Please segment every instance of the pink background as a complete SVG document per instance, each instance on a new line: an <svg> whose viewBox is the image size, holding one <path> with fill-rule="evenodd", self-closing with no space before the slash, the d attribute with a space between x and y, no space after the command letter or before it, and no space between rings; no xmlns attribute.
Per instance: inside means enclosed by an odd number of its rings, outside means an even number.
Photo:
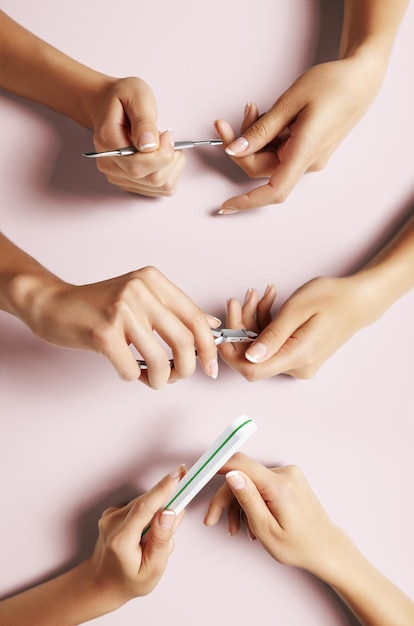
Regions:
<svg viewBox="0 0 414 626"><path fill-rule="evenodd" d="M299 464L334 521L346 529L368 558L409 594L413 594L414 514L412 494L413 456L413 291L393 306L379 322L355 335L309 382L282 376L251 384L221 363L218 380L210 380L198 370L192 378L157 392L136 383L123 383L102 356L56 348L37 340L17 319L0 314L1 501L0 592L6 594L32 584L88 556L95 542L97 519L105 506L122 502L144 490L181 461L190 465L232 419L246 412L260 427L242 450L267 464ZM321 173L305 175L284 205L232 216L216 216L221 201L254 185L217 148L188 152L187 165L174 198L154 200L127 195L112 187L80 153L93 147L91 133L50 111L2 92L0 98L1 227L5 234L63 278L74 283L96 282L152 263L206 310L224 319L225 300L232 295L243 299L247 287L263 290L269 281L278 285L280 303L309 278L319 275L340 275L363 262L403 216L413 198L414 96L412 78L414 4L410 4L399 32L382 90L362 122L353 130ZM158 98L160 129L173 128L177 139L215 137L212 121L222 116L238 127L246 100L254 100L263 111L308 65L334 57L340 28L342 2L243 0L199 2L70 0L3 1L0 7L32 31L84 63L113 76L139 75L148 81ZM189 507L166 573L155 592L95 621L101 625L179 623L184 626L259 622L314 626L351 624L352 619L332 592L303 572L279 565L244 535L228 539L224 521L212 530L201 523L209 498L220 481L215 480Z"/></svg>

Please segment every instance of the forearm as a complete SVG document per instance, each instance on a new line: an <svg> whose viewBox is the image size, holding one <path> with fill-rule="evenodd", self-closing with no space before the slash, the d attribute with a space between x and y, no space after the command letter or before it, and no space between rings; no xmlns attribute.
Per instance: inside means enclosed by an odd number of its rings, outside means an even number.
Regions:
<svg viewBox="0 0 414 626"><path fill-rule="evenodd" d="M35 303L39 302L50 287L54 287L58 284L64 284L59 278L45 268L32 257L19 248L8 239L0 232L0 309L17 317L30 327L32 327L31 319L36 318L37 307Z"/></svg>
<svg viewBox="0 0 414 626"><path fill-rule="evenodd" d="M85 127L92 128L92 117L93 103L98 93L114 80L79 63L29 32L0 11L0 87L16 94L40 103L69 117Z"/></svg>
<svg viewBox="0 0 414 626"><path fill-rule="evenodd" d="M367 305L371 302L375 313L374 319L382 314L397 300L414 287L414 212L405 223L383 248L360 270L353 276L366 295Z"/></svg>
<svg viewBox="0 0 414 626"><path fill-rule="evenodd" d="M414 622L414 602L375 568L358 550L345 533L340 530L337 543L332 547L333 557L329 572L321 578L333 588L349 607L364 626L406 626Z"/></svg>
<svg viewBox="0 0 414 626"><path fill-rule="evenodd" d="M0 623L4 626L64 626L74 626L95 618L118 608L122 603L115 600L112 595L98 585L94 578L90 561L86 561L68 572L54 579L4 600L0 602Z"/></svg>
<svg viewBox="0 0 414 626"><path fill-rule="evenodd" d="M408 4L408 0L369 0L344 0L344 15L340 49L340 58L349 57L362 50L370 49L378 62L386 66L389 54L397 33L398 28Z"/></svg>

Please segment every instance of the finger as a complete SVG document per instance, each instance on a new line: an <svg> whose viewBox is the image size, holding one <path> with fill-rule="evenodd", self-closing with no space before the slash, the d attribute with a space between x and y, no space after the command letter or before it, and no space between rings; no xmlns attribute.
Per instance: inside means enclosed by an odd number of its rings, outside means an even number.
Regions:
<svg viewBox="0 0 414 626"><path fill-rule="evenodd" d="M157 106L154 94L149 87L146 89L141 89L139 98L128 98L123 104L124 110L130 125L130 132L132 143L140 152L153 151L157 150L159 145L159 134L156 121L157 117Z"/></svg>
<svg viewBox="0 0 414 626"><path fill-rule="evenodd" d="M111 159L118 164L120 169L124 172L125 180L133 183L139 181L139 185L144 185L149 188L153 187L156 188L162 187L174 171L175 167L179 165L183 168L185 161L185 156L179 152L173 152L174 138L171 131L167 131L161 135L159 147L156 151L152 150L145 153L140 152L126 157L117 156ZM108 177L112 172L106 172ZM101 171L105 172L102 166Z"/></svg>
<svg viewBox="0 0 414 626"><path fill-rule="evenodd" d="M215 129L220 138L223 142L223 146L226 147L226 145L232 142L237 137L231 126L227 121L223 120L215 120L214 125Z"/></svg>
<svg viewBox="0 0 414 626"><path fill-rule="evenodd" d="M124 337L120 337L118 333L111 333L105 340L103 344L98 351L108 358L122 380L131 381L139 379L141 374L141 371L137 363L128 346L128 343Z"/></svg>
<svg viewBox="0 0 414 626"><path fill-rule="evenodd" d="M140 271L146 273L146 283L152 291L154 298L157 298L157 294L162 294L163 309L155 308L156 315L152 320L158 320L154 328L167 342L173 348L174 364L177 357L177 368L182 367L180 360L184 357L183 344L189 359L190 340L191 336L188 331L192 332L193 340L191 362L193 368L195 355L194 345L197 351L200 363L205 373L213 378L217 377L218 372L217 349L208 321L208 316L182 291L172 283L161 273L150 267ZM179 319L173 320L170 316L171 326L165 322L167 316L172 314Z"/></svg>
<svg viewBox="0 0 414 626"><path fill-rule="evenodd" d="M247 156L255 153L262 149L274 139L292 120L289 109L283 110L282 106L277 107L274 105L268 112L261 116L243 132L241 136L236 139L226 147L226 153L233 157Z"/></svg>
<svg viewBox="0 0 414 626"><path fill-rule="evenodd" d="M227 301L227 307L226 326L231 329L240 329L244 328L242 308L238 300L231 298ZM229 343L226 342L219 346L219 353L225 361L230 362L234 359L237 354L243 353L244 349L243 344Z"/></svg>
<svg viewBox="0 0 414 626"><path fill-rule="evenodd" d="M244 116L241 128L241 132L242 134L247 131L248 128L258 120L259 114L257 106L254 103L248 102L245 107L244 112Z"/></svg>
<svg viewBox="0 0 414 626"><path fill-rule="evenodd" d="M257 311L256 315L257 325L260 330L264 329L270 324L272 320L271 309L274 303L277 293L275 286L271 284L269 284L266 289L263 296L260 300L257 306Z"/></svg>
<svg viewBox="0 0 414 626"><path fill-rule="evenodd" d="M265 521L270 519L275 523L277 523L258 489L254 483L246 474L239 470L232 470L226 474L226 481L246 516L248 524L255 536L257 536L257 530Z"/></svg>
<svg viewBox="0 0 414 626"><path fill-rule="evenodd" d="M278 352L289 338L306 320L301 317L301 313L292 311L291 307L283 306L279 313L267 327L260 333L258 337L247 350L245 354L246 359L253 363L262 363L268 360Z"/></svg>
<svg viewBox="0 0 414 626"><path fill-rule="evenodd" d="M253 331L257 330L256 318L257 308L259 300L256 290L249 288L246 293L242 309L243 328Z"/></svg>
<svg viewBox="0 0 414 626"><path fill-rule="evenodd" d="M166 352L153 333L151 328L145 324L139 325L137 324L129 330L128 335L132 345L134 345L141 355L146 364L146 377L141 376L142 382L147 382L150 387L154 389L160 389L166 384L170 376L171 370L170 360Z"/></svg>
<svg viewBox="0 0 414 626"><path fill-rule="evenodd" d="M207 512L204 519L204 524L207 526L213 526L218 523L223 513L231 503L235 499L228 485L225 482L217 491L211 500L208 507Z"/></svg>
<svg viewBox="0 0 414 626"><path fill-rule="evenodd" d="M245 517L244 513L240 506L239 502L234 497L233 492L231 492L232 500L227 508L227 532L229 536L236 535L239 531L241 527L242 518Z"/></svg>
<svg viewBox="0 0 414 626"><path fill-rule="evenodd" d="M185 465L180 465L170 473L162 478L157 484L144 494L132 501L125 509L128 510L123 527L124 543L125 547L135 551L143 532L151 522L156 514L161 508L173 491L181 477L185 474Z"/></svg>

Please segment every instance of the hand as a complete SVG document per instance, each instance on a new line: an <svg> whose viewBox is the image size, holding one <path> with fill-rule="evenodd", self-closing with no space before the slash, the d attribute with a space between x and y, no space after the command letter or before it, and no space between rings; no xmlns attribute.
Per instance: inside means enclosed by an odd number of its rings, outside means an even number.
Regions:
<svg viewBox="0 0 414 626"><path fill-rule="evenodd" d="M91 106L91 116L94 129L94 141L97 151L111 150L133 144L139 151L137 154L126 157L108 157L97 159L96 164L99 170L106 175L109 182L128 192L149 196L172 196L185 164L185 151L173 151L174 139L171 131L159 133L156 122L157 108L155 97L148 85L141 79L134 77L122 79L116 79L104 83L104 88L99 91Z"/></svg>
<svg viewBox="0 0 414 626"><path fill-rule="evenodd" d="M241 130L241 135L238 139L229 124L222 120L215 123L216 130L223 141L226 151L241 168L252 178L270 178L267 183L239 196L232 197L224 202L219 213L232 213L284 202L304 172L322 170L336 148L365 113L376 94L383 78L383 65L365 61L362 55L314 66L301 75L261 118L255 104L247 104Z"/></svg>
<svg viewBox="0 0 414 626"><path fill-rule="evenodd" d="M147 267L128 274L93 284L77 286L66 283L40 268L41 278L32 278L29 298L31 305L18 315L38 336L49 342L63 347L96 351L109 359L121 378L128 380L139 379L156 390L166 383L190 376L194 371L196 364L195 348L205 373L214 378L218 375L217 350L210 329L221 323L217 319L207 315L188 297L155 268ZM148 371L141 371L128 345L134 345L148 365ZM175 368L170 367L168 355L154 335L154 331L171 347ZM24 276L22 282L28 283Z"/></svg>
<svg viewBox="0 0 414 626"><path fill-rule="evenodd" d="M260 333L256 340L249 344L224 344L219 347L220 355L227 364L240 373L250 382L284 373L297 378L312 378L325 361L358 330L376 319L387 305L381 301L382 297L374 282L363 278L366 274L362 273L340 278L319 277L312 280L302 286L290 296L273 319L271 319L271 308L276 296L276 288L271 284L267 289L262 299L258 298L257 291L248 290L243 306L235 299L229 299L226 325L230 328L246 328Z"/></svg>
<svg viewBox="0 0 414 626"><path fill-rule="evenodd" d="M166 476L151 490L122 507L112 507L104 511L99 522L99 535L90 564L94 583L104 597L107 604L113 603L112 609L122 605L130 599L150 593L157 584L166 567L168 559L173 549L173 535L185 512L177 516L170 510L160 510L174 489L179 480L185 473L185 466L180 466L177 470ZM147 539L145 543L141 543L141 535L149 524L151 525L146 535Z"/></svg>
<svg viewBox="0 0 414 626"><path fill-rule="evenodd" d="M226 483L220 488L211 501L204 521L207 526L213 526L218 522L224 510L227 510L229 535L235 535L240 529L240 508L243 510L250 537L259 539L267 551L279 562L305 569L325 580L329 580L331 574L329 570L331 564L335 562L336 552L343 537L342 533L330 520L298 467L291 466L269 469L240 453L236 453L219 472L226 474Z"/></svg>

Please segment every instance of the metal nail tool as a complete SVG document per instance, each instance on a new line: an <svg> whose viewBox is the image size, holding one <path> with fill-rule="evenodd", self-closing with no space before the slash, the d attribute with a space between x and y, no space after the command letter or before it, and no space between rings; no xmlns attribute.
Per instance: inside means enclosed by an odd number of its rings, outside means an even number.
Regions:
<svg viewBox="0 0 414 626"><path fill-rule="evenodd" d="M129 156L137 153L139 150L133 146L128 146L126 147L108 151L98 152L90 152L82 153L83 156L90 158L110 157L119 156ZM189 141L178 141L174 143L174 150L179 150L192 148L202 146L215 146L224 144L221 139L212 139L211 140Z"/></svg>
<svg viewBox="0 0 414 626"><path fill-rule="evenodd" d="M230 343L249 342L254 341L257 336L257 333L243 329L211 329L212 334L216 345L220 345L224 343ZM148 369L145 360L137 360L140 369L144 370ZM170 359L170 366L174 367L173 359Z"/></svg>

